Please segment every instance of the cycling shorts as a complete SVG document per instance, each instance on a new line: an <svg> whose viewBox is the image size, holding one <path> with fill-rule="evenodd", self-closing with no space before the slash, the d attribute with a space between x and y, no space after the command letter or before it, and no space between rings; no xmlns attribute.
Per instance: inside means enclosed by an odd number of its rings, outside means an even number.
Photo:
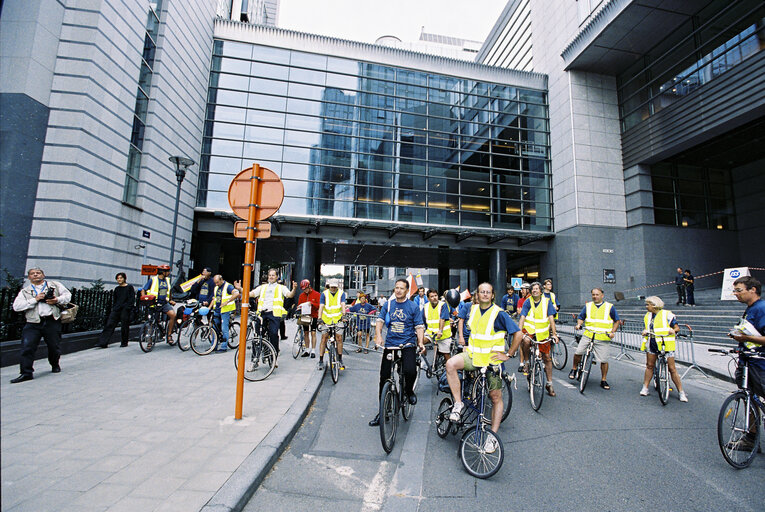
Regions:
<svg viewBox="0 0 765 512"><path fill-rule="evenodd" d="M659 351L657 342L656 342L655 338L652 338L649 343L647 347L647 352L651 354L658 355ZM671 351L666 353L666 358L675 358L675 351Z"/></svg>
<svg viewBox="0 0 765 512"><path fill-rule="evenodd" d="M318 318L312 318L310 325L301 325L302 329L306 332L315 332L317 329Z"/></svg>
<svg viewBox="0 0 765 512"><path fill-rule="evenodd" d="M172 305L167 302L166 302L160 306L163 313L167 313L173 310L174 309Z"/></svg>
<svg viewBox="0 0 765 512"><path fill-rule="evenodd" d="M540 353L545 354L549 354L551 350L551 348L552 338L548 338L548 342L546 343L542 343L538 345ZM531 335L532 339L535 339L536 335Z"/></svg>
<svg viewBox="0 0 765 512"><path fill-rule="evenodd" d="M499 374L492 371L487 371L487 381L489 390L496 390L502 388L502 382L501 378ZM462 353L456 355L455 357L462 357L464 364L464 371L472 371L479 370L479 368L473 365L472 359L467 353L463 351Z"/></svg>

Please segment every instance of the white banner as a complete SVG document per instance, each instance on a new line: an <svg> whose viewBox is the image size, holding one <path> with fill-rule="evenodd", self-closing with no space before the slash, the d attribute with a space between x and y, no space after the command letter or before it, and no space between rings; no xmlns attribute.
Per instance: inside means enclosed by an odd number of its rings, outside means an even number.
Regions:
<svg viewBox="0 0 765 512"><path fill-rule="evenodd" d="M725 269L723 277L721 295L721 300L737 300L733 292L733 282L740 277L746 276L750 276L750 272L748 267L740 267L736 268L729 268Z"/></svg>

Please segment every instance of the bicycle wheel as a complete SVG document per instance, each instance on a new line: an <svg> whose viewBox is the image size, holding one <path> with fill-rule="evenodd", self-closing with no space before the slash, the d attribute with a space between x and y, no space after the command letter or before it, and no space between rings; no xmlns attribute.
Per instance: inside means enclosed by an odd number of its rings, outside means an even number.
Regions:
<svg viewBox="0 0 765 512"><path fill-rule="evenodd" d="M511 379L507 374L503 373L502 378L503 383L502 392L502 396L504 407L503 414L501 419L502 423L507 418L512 407L513 401L513 389L512 391L513 383Z"/></svg>
<svg viewBox="0 0 765 512"><path fill-rule="evenodd" d="M656 368L658 388L658 394L662 405L666 405L669 397L669 379L667 363L666 359L660 358L657 364Z"/></svg>
<svg viewBox="0 0 765 512"><path fill-rule="evenodd" d="M298 358L302 354L304 346L304 337L303 330L302 326L298 325L296 333L293 341L292 350L292 355L294 359Z"/></svg>
<svg viewBox="0 0 765 512"><path fill-rule="evenodd" d="M139 337L139 344L141 349L146 353L150 352L154 347L156 338L159 336L158 332L158 328L151 322L145 322L142 326L140 330Z"/></svg>
<svg viewBox="0 0 765 512"><path fill-rule="evenodd" d="M339 364L337 361L336 349L334 344L328 347L329 362L330 368L330 375L334 385L337 383L339 375Z"/></svg>
<svg viewBox="0 0 765 512"><path fill-rule="evenodd" d="M530 400L532 408L537 412L541 406L544 396L546 377L543 365L538 359L534 361L531 373Z"/></svg>
<svg viewBox="0 0 765 512"><path fill-rule="evenodd" d="M760 434L760 416L758 408L750 401L747 412L747 394L743 391L738 391L727 397L722 406L718 418L718 443L723 456L730 465L738 470L748 467L753 459L759 446ZM748 417L749 430L746 429Z"/></svg>
<svg viewBox="0 0 765 512"><path fill-rule="evenodd" d="M554 367L559 370L563 370L567 363L567 359L568 353L566 345L562 340L557 343L553 343L551 347L551 351L552 363Z"/></svg>
<svg viewBox="0 0 765 512"><path fill-rule="evenodd" d="M439 403L438 412L435 421L436 430L439 437L443 439L448 435L450 428L450 422L448 418L450 414L453 403L452 399L450 397L446 397Z"/></svg>
<svg viewBox="0 0 765 512"><path fill-rule="evenodd" d="M582 371L580 376L579 389L580 393L583 393L586 387L592 365L593 355L591 351L585 354L585 358L582 365Z"/></svg>
<svg viewBox="0 0 765 512"><path fill-rule="evenodd" d="M188 351L190 348L190 338L192 331L193 333L194 325L193 320L189 319L183 322L178 329L177 342L178 347L182 351Z"/></svg>
<svg viewBox="0 0 765 512"><path fill-rule="evenodd" d="M384 385L380 398L379 415L381 444L386 453L390 453L394 447L398 424L398 397L393 383L389 380Z"/></svg>
<svg viewBox="0 0 765 512"><path fill-rule="evenodd" d="M267 378L274 371L276 359L275 351L270 343L258 337L257 337L240 346L235 350L234 359L234 366L238 371L238 358L239 350L244 346L246 351L245 356L245 363L244 378L249 381L261 381Z"/></svg>
<svg viewBox="0 0 765 512"><path fill-rule="evenodd" d="M237 321L232 321L229 325L229 332L228 347L234 349L239 346L240 336L240 323Z"/></svg>
<svg viewBox="0 0 765 512"><path fill-rule="evenodd" d="M443 373L444 373L446 360L444 355L436 350L436 355L434 361L432 373L436 378L438 381Z"/></svg>
<svg viewBox="0 0 765 512"><path fill-rule="evenodd" d="M404 395L403 390L405 389L404 384L404 378L402 373L399 380L400 384L400 389L402 390L402 394L401 398L402 402L402 415L404 420L407 421L412 417L415 406L409 403ZM418 365L415 375L415 381L413 387L413 392L416 392L420 372L420 368Z"/></svg>
<svg viewBox="0 0 765 512"><path fill-rule="evenodd" d="M499 470L502 465L504 457L504 449L501 441L497 435L489 429L479 425L478 427L469 429L463 436L460 443L459 452L462 463L468 473L472 476L483 479L491 477ZM490 449L489 445L493 445Z"/></svg>
<svg viewBox="0 0 765 512"><path fill-rule="evenodd" d="M190 345L192 350L197 354L201 356L209 354L215 350L217 343L217 333L213 327L209 325L200 325L194 329L190 337Z"/></svg>

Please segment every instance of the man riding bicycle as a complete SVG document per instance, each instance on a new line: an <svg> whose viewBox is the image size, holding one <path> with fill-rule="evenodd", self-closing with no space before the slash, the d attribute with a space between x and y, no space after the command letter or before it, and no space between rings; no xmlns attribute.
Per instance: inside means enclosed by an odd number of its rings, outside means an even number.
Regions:
<svg viewBox="0 0 765 512"><path fill-rule="evenodd" d="M531 296L524 303L520 313L519 327L524 333L522 347L523 356L525 361L524 373L527 374L530 361L530 351L531 343L535 341L542 342L549 339L548 343L539 343L539 350L543 358L547 380L546 388L549 396L556 396L552 383L552 372L551 343L559 343L555 321L556 309L552 300L543 295L543 289L541 283L534 281L531 285ZM550 332L552 332L552 339L550 339Z"/></svg>
<svg viewBox="0 0 765 512"><path fill-rule="evenodd" d="M329 279L329 289L321 293L318 315L318 325L323 324L329 326L337 324L342 318L344 308L346 300L346 293L338 291L338 279ZM346 370L342 358L343 350L343 334L341 330L335 329L335 336L339 367L340 370ZM317 370L324 370L323 359L326 349L327 342L329 338L329 331L324 331L322 337L320 347L319 360Z"/></svg>
<svg viewBox="0 0 765 512"><path fill-rule="evenodd" d="M494 290L491 284L486 282L479 285L477 291L477 304L473 304L469 311L467 319L460 317L458 336L460 345L465 345L463 334L463 322L470 326L470 335L466 350L452 358L446 363L446 375L454 401L449 421L459 421L464 405L462 401L461 382L458 374L459 370L472 371L482 367L501 364L517 351L522 337L519 328L506 312L494 303ZM487 374L489 394L492 404L491 430L496 433L500 425L504 406L502 399L502 380L498 374L491 372ZM512 335L512 343L509 351L505 353L505 336L508 334ZM488 446L486 452L496 451L496 446Z"/></svg>
<svg viewBox="0 0 765 512"><path fill-rule="evenodd" d="M153 295L156 299L156 304L168 318L166 339L170 340L175 326L176 313L173 307L176 303L171 300L171 285L169 275L171 266L167 265L159 265L157 268L157 275L149 277L148 281L140 291L141 297L148 295Z"/></svg>
<svg viewBox="0 0 765 512"><path fill-rule="evenodd" d="M219 273L213 277L215 285L210 309L214 310L213 322L221 334L222 338L222 342L219 346L216 352L226 352L228 348L230 319L232 313L236 308L235 300L240 296L240 292L232 285L227 283Z"/></svg>
<svg viewBox="0 0 765 512"><path fill-rule="evenodd" d="M450 322L451 309L445 301L439 301L439 295L437 290L429 289L427 296L428 302L424 308L424 319L426 323L426 333L432 340L435 345L434 349L443 355L446 360L450 359L451 338L452 334Z"/></svg>
<svg viewBox="0 0 765 512"><path fill-rule="evenodd" d="M268 270L267 283L261 285L257 287L249 293L249 298L258 298L257 311L266 324L268 330L269 340L276 353L278 359L279 351L279 327L281 322L281 318L285 316L287 312L284 306L284 299L294 297L297 289L297 283L293 280L291 289L281 284L277 283L277 270L272 268ZM274 365L278 368L278 362Z"/></svg>
<svg viewBox="0 0 765 512"><path fill-rule="evenodd" d="M730 333L731 337L749 349L758 351L765 355L765 301L761 298L762 286L759 280L750 276L744 276L735 280L733 286L733 292L739 302L746 304L747 308L742 316L742 323ZM754 359L749 363L750 382L754 391L765 398L765 360ZM748 324L743 324L744 320Z"/></svg>
<svg viewBox="0 0 765 512"><path fill-rule="evenodd" d="M376 322L376 331L375 344L379 347L384 347L380 369L378 399L382 392L382 388L390 376L392 369L392 362L387 356L395 350L401 350L402 371L405 382L404 386L408 401L412 405L416 404L417 399L413 389L417 370L415 340L421 354L425 352L423 315L415 302L408 299L409 283L404 279L398 279L394 286L394 299L388 300L385 306L381 307ZM380 426L379 413L368 424L372 427ZM387 334L384 344L382 338L382 328L385 323L387 327ZM398 348L406 344L413 344L403 348Z"/></svg>
<svg viewBox="0 0 765 512"><path fill-rule="evenodd" d="M610 342L615 337L615 333L619 326L619 317L614 305L604 300L604 293L602 289L596 287L591 290L592 301L586 303L578 317L575 329L580 330L584 325L584 335L580 341L573 359L573 368L569 375L569 379L576 379L576 370L589 344L590 338L594 339L593 351L594 359L601 362L601 388L611 390L606 378L609 366L608 362Z"/></svg>

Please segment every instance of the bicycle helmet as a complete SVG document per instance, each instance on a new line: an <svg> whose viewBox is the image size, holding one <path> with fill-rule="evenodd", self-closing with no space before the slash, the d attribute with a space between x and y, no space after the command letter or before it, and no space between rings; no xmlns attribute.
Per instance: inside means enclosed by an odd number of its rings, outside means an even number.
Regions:
<svg viewBox="0 0 765 512"><path fill-rule="evenodd" d="M208 307L203 307L199 309L199 314L203 316L207 316L209 314L210 310L210 308Z"/></svg>
<svg viewBox="0 0 765 512"><path fill-rule="evenodd" d="M167 271L171 270L171 267L169 265L165 264L161 265L159 265L157 266L157 270L163 270Z"/></svg>
<svg viewBox="0 0 765 512"><path fill-rule="evenodd" d="M300 283L300 288L304 290L310 286L310 281L307 279L303 279Z"/></svg>
<svg viewBox="0 0 765 512"><path fill-rule="evenodd" d="M446 302L450 307L455 308L459 305L460 301L460 296L459 292L455 289L451 289L446 292L445 297Z"/></svg>

